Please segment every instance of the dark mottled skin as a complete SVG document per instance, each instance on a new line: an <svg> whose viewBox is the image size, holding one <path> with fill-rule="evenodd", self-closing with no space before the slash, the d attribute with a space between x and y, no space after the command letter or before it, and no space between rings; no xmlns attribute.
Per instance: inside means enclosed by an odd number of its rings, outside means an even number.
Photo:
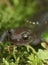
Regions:
<svg viewBox="0 0 48 65"><path fill-rule="evenodd" d="M34 24L35 26L34 30L33 31L33 32L36 36L37 37L40 39L42 40L40 41L46 41L42 39L41 35L46 32L48 32L48 10L47 12L43 12L39 14L37 16L36 15L34 19L34 17L29 20L31 20L36 23L37 21L38 23L39 24ZM34 44L38 41L34 39L33 45Z"/></svg>
<svg viewBox="0 0 48 65"><path fill-rule="evenodd" d="M5 38L8 37L10 42L13 44L18 45L30 44L35 45L39 44L39 43L44 40L41 38L41 34L47 31L48 31L48 12L43 12L43 13L36 15L34 16L36 17L32 17L28 20L31 21L33 22L31 23L35 22L36 23L32 25L35 25L35 27L32 31L32 28L25 27L15 28L17 29L12 29L9 31L4 32L3 35L2 35L0 40L2 41L0 42L4 42ZM24 37L25 34L25 39Z"/></svg>
<svg viewBox="0 0 48 65"><path fill-rule="evenodd" d="M43 15L39 17L37 21L39 22L38 26L35 28L34 32L37 34L41 34L43 32L48 31L48 12L46 12L42 14Z"/></svg>

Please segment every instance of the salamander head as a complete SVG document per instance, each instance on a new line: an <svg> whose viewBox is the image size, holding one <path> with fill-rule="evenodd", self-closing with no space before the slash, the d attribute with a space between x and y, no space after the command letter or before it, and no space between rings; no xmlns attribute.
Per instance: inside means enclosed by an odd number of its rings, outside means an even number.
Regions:
<svg viewBox="0 0 48 65"><path fill-rule="evenodd" d="M18 45L23 45L27 44L36 45L41 41L40 40L35 34L32 34L32 30L28 28L24 27L20 28L16 28L18 29L14 30L14 33L13 30L11 34L8 35L10 35L9 38L12 44L15 45L13 44ZM37 43L37 44L36 44L36 43Z"/></svg>
<svg viewBox="0 0 48 65"><path fill-rule="evenodd" d="M32 31L30 29L23 27L25 28L19 28L15 29L13 33L9 34L10 36L9 37L12 44L18 45L22 45L27 44L31 42L32 42Z"/></svg>

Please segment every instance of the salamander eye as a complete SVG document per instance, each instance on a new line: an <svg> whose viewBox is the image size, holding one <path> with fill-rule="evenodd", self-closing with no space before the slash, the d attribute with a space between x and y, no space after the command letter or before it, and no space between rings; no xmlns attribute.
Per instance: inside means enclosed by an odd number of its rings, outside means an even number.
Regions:
<svg viewBox="0 0 48 65"><path fill-rule="evenodd" d="M22 35L23 40L28 40L30 36L30 33L28 32L24 32Z"/></svg>
<svg viewBox="0 0 48 65"><path fill-rule="evenodd" d="M15 33L15 31L16 30L12 29L7 32L11 35Z"/></svg>

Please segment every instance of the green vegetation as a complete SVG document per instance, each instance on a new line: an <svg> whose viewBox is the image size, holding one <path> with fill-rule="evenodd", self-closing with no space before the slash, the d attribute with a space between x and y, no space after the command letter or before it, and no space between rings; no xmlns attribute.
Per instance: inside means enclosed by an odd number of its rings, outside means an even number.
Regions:
<svg viewBox="0 0 48 65"><path fill-rule="evenodd" d="M40 11L44 9L43 5L42 4L40 5L41 4L37 1L33 0L13 0L7 1L9 0L3 0L5 1L2 0L0 3L1 3L0 6L0 30L4 29L2 30L7 29L14 28L22 25L27 22L24 20L26 19L37 12L38 11ZM40 9L39 10L39 8L40 8ZM11 22L12 22L12 23L11 24Z"/></svg>
<svg viewBox="0 0 48 65"><path fill-rule="evenodd" d="M33 47L29 45L23 46L15 46L4 44L6 45L0 45L1 50L0 51L0 65L12 65L10 64L15 65L25 65L23 64L28 65L46 65L44 64L48 65L48 50L44 50L39 48L37 52Z"/></svg>
<svg viewBox="0 0 48 65"><path fill-rule="evenodd" d="M45 10L44 5L38 2L38 0L0 0L0 34L1 36L1 32L7 30L12 29L10 28L15 28L21 26L25 26L25 23L27 25L25 20L31 16L32 14L32 16L38 12ZM42 47L42 46L38 48L36 47L38 46L34 47L30 45L26 45L20 46L11 45L11 43L7 41L7 42L3 44L3 43L0 42L0 65L48 65L48 47L47 49ZM48 35L47 37L48 33L47 33L42 36L42 37L47 40L48 40Z"/></svg>

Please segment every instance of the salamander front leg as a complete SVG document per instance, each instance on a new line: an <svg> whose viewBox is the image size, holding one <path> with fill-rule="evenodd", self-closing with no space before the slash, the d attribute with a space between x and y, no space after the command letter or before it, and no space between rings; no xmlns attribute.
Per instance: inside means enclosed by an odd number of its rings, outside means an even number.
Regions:
<svg viewBox="0 0 48 65"><path fill-rule="evenodd" d="M8 31L5 31L1 36L0 38L0 42L4 43L5 39L8 35Z"/></svg>

